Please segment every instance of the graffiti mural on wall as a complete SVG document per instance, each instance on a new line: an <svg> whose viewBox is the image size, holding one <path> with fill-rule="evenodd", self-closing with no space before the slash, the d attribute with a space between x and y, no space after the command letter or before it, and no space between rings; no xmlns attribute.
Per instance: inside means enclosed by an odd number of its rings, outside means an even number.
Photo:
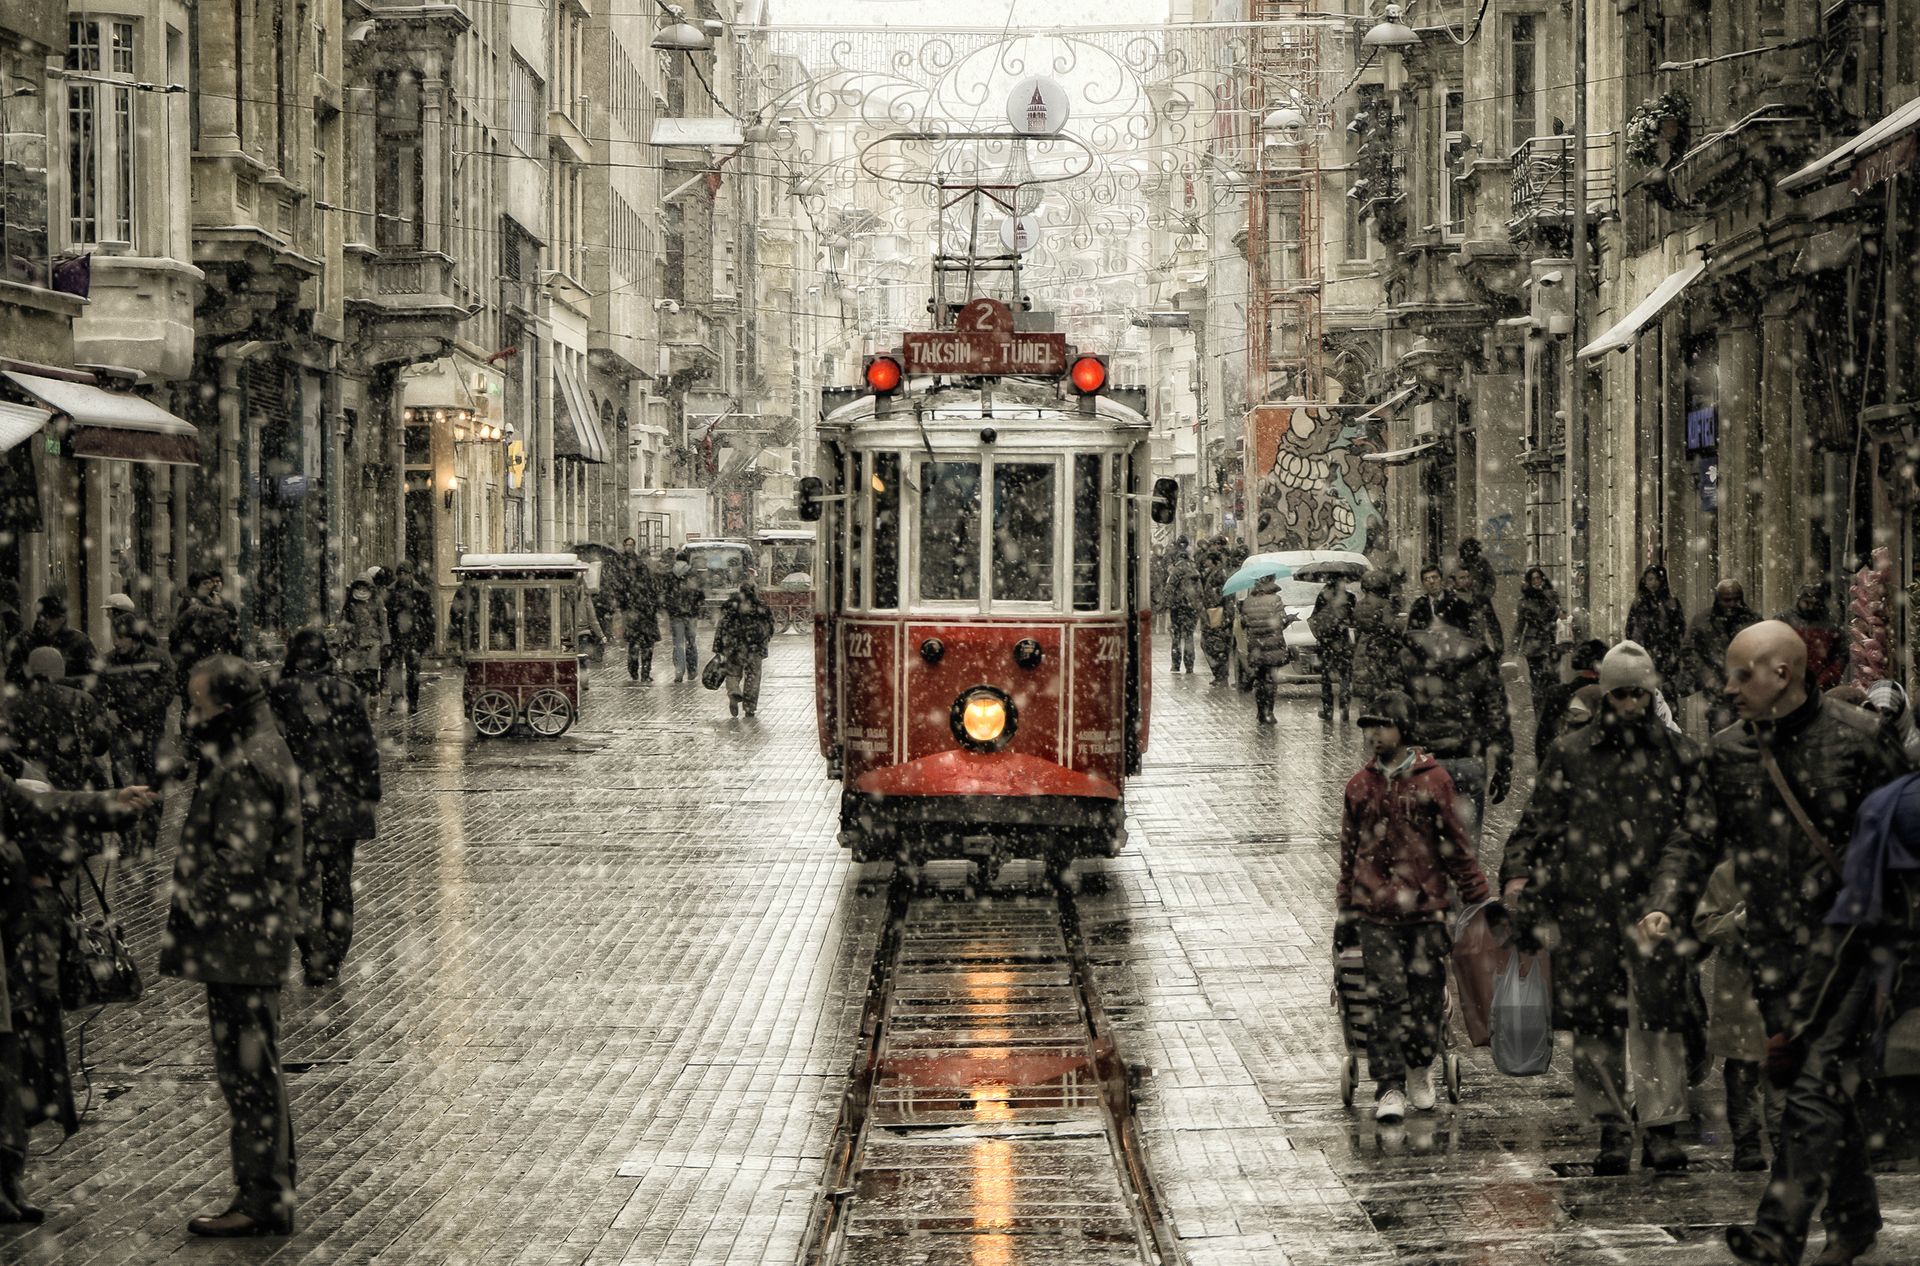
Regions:
<svg viewBox="0 0 1920 1266"><path fill-rule="evenodd" d="M1359 419L1351 410L1332 410L1320 405L1292 404L1255 407L1252 418L1254 487L1257 495L1253 551L1319 548L1363 550L1384 523L1386 469L1359 459L1362 453L1381 450L1383 422Z"/></svg>

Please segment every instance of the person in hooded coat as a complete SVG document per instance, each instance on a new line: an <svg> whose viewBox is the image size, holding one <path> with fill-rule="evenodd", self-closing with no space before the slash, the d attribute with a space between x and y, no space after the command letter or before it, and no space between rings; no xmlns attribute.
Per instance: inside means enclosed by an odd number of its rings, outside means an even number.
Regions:
<svg viewBox="0 0 1920 1266"><path fill-rule="evenodd" d="M1516 614L1514 628L1515 649L1528 668L1531 701L1537 725L1545 693L1557 680L1554 664L1556 647L1556 628L1561 612L1557 594L1544 569L1536 566L1526 569Z"/></svg>
<svg viewBox="0 0 1920 1266"><path fill-rule="evenodd" d="M1292 618L1275 577L1266 575L1256 582L1242 603L1241 616L1246 635L1247 667L1253 675L1257 724L1276 724L1277 674L1292 658L1284 636Z"/></svg>
<svg viewBox="0 0 1920 1266"><path fill-rule="evenodd" d="M195 1236L226 1237L291 1234L294 1214L295 1152L280 1052L280 995L297 934L303 927L299 894L303 868L303 791L299 771L270 714L266 692L252 666L233 656L215 656L189 671L188 741L199 763L195 791L181 832L159 965L161 973L205 984L215 1071L230 1113L229 1150L237 1193L225 1211L197 1216L187 1226Z"/></svg>
<svg viewBox="0 0 1920 1266"><path fill-rule="evenodd" d="M736 595L723 606L713 641L713 652L725 662L726 685L732 715L756 716L761 680L761 669L774 633L774 623L771 611L760 599L752 580L743 580Z"/></svg>
<svg viewBox="0 0 1920 1266"><path fill-rule="evenodd" d="M269 692L270 706L300 774L305 865L300 902L308 924L297 937L306 985L320 988L336 982L354 932L353 863L357 843L375 838L381 784L379 751L363 699L355 685L335 672L323 631L309 628L298 631L290 641L282 675Z"/></svg>
<svg viewBox="0 0 1920 1266"><path fill-rule="evenodd" d="M1391 593L1392 578L1389 572L1375 568L1362 577L1362 594L1355 603L1353 617L1354 636L1352 694L1364 706L1387 690L1406 690L1410 652Z"/></svg>
<svg viewBox="0 0 1920 1266"><path fill-rule="evenodd" d="M1226 684L1232 659L1234 614L1233 601L1224 595L1224 586L1235 570L1229 563L1225 543L1217 541L1206 557L1201 572L1201 645L1215 684Z"/></svg>
<svg viewBox="0 0 1920 1266"><path fill-rule="evenodd" d="M1743 586L1734 579L1723 579L1715 585L1713 602L1690 623L1687 635L1687 655L1691 687L1704 695L1707 711L1707 734L1711 736L1737 721L1737 715L1725 692L1727 682L1724 664L1727 648L1738 633L1759 621L1759 616L1745 603Z"/></svg>
<svg viewBox="0 0 1920 1266"><path fill-rule="evenodd" d="M174 616L170 646L176 669L177 690L185 715L187 678L192 667L203 659L215 655L239 655L241 651L238 610L223 595L224 580L218 570L204 569L192 573Z"/></svg>
<svg viewBox="0 0 1920 1266"><path fill-rule="evenodd" d="M1691 688L1686 679L1686 621L1681 605L1671 591L1665 566L1656 562L1643 569L1639 589L1629 609L1624 637L1642 646L1649 654L1661 679L1676 698L1683 697Z"/></svg>
<svg viewBox="0 0 1920 1266"><path fill-rule="evenodd" d="M370 709L378 697L382 670L390 639L386 610L377 597L372 579L364 576L353 581L340 621L340 667L357 687Z"/></svg>
<svg viewBox="0 0 1920 1266"><path fill-rule="evenodd" d="M410 715L419 711L422 659L433 649L437 624L434 597L431 591L420 579L417 566L410 559L397 563L392 583L386 598L389 635L392 643L391 660L393 667L390 702L396 710L404 694Z"/></svg>
<svg viewBox="0 0 1920 1266"><path fill-rule="evenodd" d="M1573 1030L1576 1109L1601 1128L1596 1175L1622 1175L1630 1169L1634 1126L1643 1130L1642 1163L1649 1169L1683 1170L1689 1161L1677 1140L1677 1126L1688 1118L1689 1069L1704 1056L1704 1012L1693 965L1668 943L1650 955L1640 952L1634 928L1646 908L1662 846L1671 839L1708 840L1715 830L1714 805L1707 792L1703 749L1659 723L1652 706L1658 678L1649 652L1628 640L1613 647L1599 665L1600 710L1595 720L1553 744L1538 772L1521 828L1510 838L1502 866L1502 891L1519 896L1512 914L1523 943L1543 944L1552 951L1556 1026Z"/></svg>
<svg viewBox="0 0 1920 1266"><path fill-rule="evenodd" d="M1469 832L1476 840L1487 802L1502 803L1511 787L1514 748L1506 690L1490 647L1475 628L1464 628L1455 620L1463 618L1473 624L1471 611L1463 602L1440 606L1441 619L1433 627L1410 635L1411 655L1407 691L1414 704L1414 727L1425 749L1443 765L1460 795Z"/></svg>
<svg viewBox="0 0 1920 1266"><path fill-rule="evenodd" d="M112 761L117 784L158 786L161 744L174 689L174 665L150 624L133 613L121 612L113 617L113 642L96 677L95 696L110 721ZM156 803L128 834L137 855L149 856L157 844L162 808Z"/></svg>
<svg viewBox="0 0 1920 1266"><path fill-rule="evenodd" d="M1161 587L1162 600L1167 611L1173 671L1192 673L1195 660L1194 634L1204 596L1204 588L1199 570L1189 556L1186 537L1179 537L1167 557Z"/></svg>

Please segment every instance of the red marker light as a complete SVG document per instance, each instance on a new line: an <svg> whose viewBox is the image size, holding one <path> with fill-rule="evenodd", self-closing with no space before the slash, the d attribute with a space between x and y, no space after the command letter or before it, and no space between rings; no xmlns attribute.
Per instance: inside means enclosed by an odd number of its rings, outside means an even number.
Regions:
<svg viewBox="0 0 1920 1266"><path fill-rule="evenodd" d="M1107 367L1105 362L1098 357L1084 356L1075 360L1070 371L1070 379L1073 389L1081 395L1093 395L1102 390L1107 383Z"/></svg>
<svg viewBox="0 0 1920 1266"><path fill-rule="evenodd" d="M876 356L868 360L865 370L865 377L868 388L878 394L888 394L897 390L902 383L903 373L899 360L886 356Z"/></svg>

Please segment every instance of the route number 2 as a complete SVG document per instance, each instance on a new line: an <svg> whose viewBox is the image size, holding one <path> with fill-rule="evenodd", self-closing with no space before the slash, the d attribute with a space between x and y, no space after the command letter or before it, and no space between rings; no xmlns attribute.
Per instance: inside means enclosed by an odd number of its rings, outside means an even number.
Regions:
<svg viewBox="0 0 1920 1266"><path fill-rule="evenodd" d="M869 630L848 630L847 635L847 654L849 658L873 659L873 633Z"/></svg>

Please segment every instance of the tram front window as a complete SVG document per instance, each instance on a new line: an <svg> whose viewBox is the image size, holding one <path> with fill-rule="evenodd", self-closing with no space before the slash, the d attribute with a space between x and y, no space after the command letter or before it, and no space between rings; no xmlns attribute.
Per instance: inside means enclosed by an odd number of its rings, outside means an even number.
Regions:
<svg viewBox="0 0 1920 1266"><path fill-rule="evenodd" d="M992 562L992 597L997 601L1049 603L1054 602L1055 496L1055 466L1041 463L996 463L994 467L994 532Z"/></svg>
<svg viewBox="0 0 1920 1266"><path fill-rule="evenodd" d="M979 536L981 483L979 463L931 461L922 465L919 515L918 588L920 599L928 601L977 601L979 594Z"/></svg>

